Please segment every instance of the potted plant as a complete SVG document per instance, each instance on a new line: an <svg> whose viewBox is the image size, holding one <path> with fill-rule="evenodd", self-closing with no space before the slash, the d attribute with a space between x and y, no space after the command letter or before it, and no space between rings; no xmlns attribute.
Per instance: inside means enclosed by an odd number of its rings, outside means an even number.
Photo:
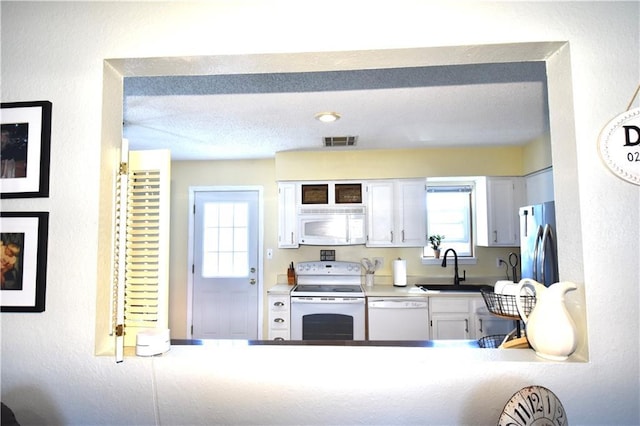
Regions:
<svg viewBox="0 0 640 426"><path fill-rule="evenodd" d="M433 249L435 258L438 259L440 258L440 246L445 237L444 235L435 234L430 236L429 237L429 241L432 249Z"/></svg>

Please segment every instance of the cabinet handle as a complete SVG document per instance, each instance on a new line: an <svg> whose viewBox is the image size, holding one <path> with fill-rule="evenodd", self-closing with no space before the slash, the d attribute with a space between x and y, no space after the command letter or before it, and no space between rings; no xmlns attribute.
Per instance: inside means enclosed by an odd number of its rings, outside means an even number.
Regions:
<svg viewBox="0 0 640 426"><path fill-rule="evenodd" d="M494 243L497 243L498 239L497 238L497 230L495 230L493 231L494 235Z"/></svg>
<svg viewBox="0 0 640 426"><path fill-rule="evenodd" d="M274 322L279 323L283 323L286 321L282 318L276 318L275 317Z"/></svg>
<svg viewBox="0 0 640 426"><path fill-rule="evenodd" d="M480 333L483 333L483 320L481 319L479 319L479 325L480 325L479 329Z"/></svg>
<svg viewBox="0 0 640 426"><path fill-rule="evenodd" d="M390 231L390 242L393 242L394 238L393 231Z"/></svg>
<svg viewBox="0 0 640 426"><path fill-rule="evenodd" d="M281 337L277 337L272 340L276 341L284 341L285 339Z"/></svg>
<svg viewBox="0 0 640 426"><path fill-rule="evenodd" d="M280 301L276 301L274 304L274 306L279 307L285 306L284 305L284 303Z"/></svg>
<svg viewBox="0 0 640 426"><path fill-rule="evenodd" d="M403 229L401 232L402 238L402 242L405 242L405 232Z"/></svg>
<svg viewBox="0 0 640 426"><path fill-rule="evenodd" d="M467 319L465 319L465 332L468 333L469 331L469 320Z"/></svg>
<svg viewBox="0 0 640 426"><path fill-rule="evenodd" d="M292 245L294 242L294 233L292 230L291 235L291 241L290 241Z"/></svg>

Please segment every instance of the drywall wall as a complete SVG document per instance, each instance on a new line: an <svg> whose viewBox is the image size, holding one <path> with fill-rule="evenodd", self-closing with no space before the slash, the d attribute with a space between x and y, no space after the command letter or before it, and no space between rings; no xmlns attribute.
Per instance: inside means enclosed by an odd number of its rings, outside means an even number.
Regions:
<svg viewBox="0 0 640 426"><path fill-rule="evenodd" d="M2 314L2 400L14 409L21 424L399 424L494 424L505 401L522 386L538 384L551 388L564 403L571 424L640 424L638 369L639 345L637 316L639 273L637 254L640 250L639 189L614 177L601 165L595 146L599 131L608 120L624 110L638 83L639 7L638 2L497 2L397 2L350 3L334 1L310 14L307 3L290 1L260 1L191 3L73 2L1 2L2 102L45 99L53 101L51 195L48 199L2 200L2 210L41 210L50 212L47 308L43 314ZM489 353L471 357L465 351L428 353L421 349L325 347L319 348L246 347L232 344L202 348L174 347L168 356L154 359L131 358L118 365L109 357L94 357L97 264L108 260L98 255L99 176L104 58L120 58L374 49L528 42L535 41L566 41L570 44L575 118L580 201L583 252L574 252L569 260L585 271L589 363L494 362ZM575 178L576 170L556 171L556 185ZM602 256L602 238L616 242L615 253ZM554 147L554 156L574 154Z"/></svg>

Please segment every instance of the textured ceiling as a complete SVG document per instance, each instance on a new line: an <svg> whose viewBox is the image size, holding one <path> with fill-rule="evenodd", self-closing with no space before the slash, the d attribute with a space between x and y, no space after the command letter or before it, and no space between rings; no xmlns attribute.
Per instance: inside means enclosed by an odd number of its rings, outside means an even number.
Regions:
<svg viewBox="0 0 640 426"><path fill-rule="evenodd" d="M398 68L321 72L219 75L172 77L125 77L124 134L133 149L170 148L175 160L269 158L281 151L329 149L323 147L323 138L329 136L358 136L356 147L330 149L371 149L522 144L548 133L545 62L515 62L509 63ZM321 123L313 118L320 111L336 111L343 117L335 123Z"/></svg>

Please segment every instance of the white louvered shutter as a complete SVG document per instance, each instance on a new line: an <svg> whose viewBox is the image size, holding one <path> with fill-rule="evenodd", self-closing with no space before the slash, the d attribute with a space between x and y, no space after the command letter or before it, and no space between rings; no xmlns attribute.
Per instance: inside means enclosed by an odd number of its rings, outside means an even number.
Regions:
<svg viewBox="0 0 640 426"><path fill-rule="evenodd" d="M168 328L168 293L169 247L170 193L170 152L166 150L152 150L148 151L129 151L125 177L121 176L120 182L126 192L121 187L121 197L125 198L121 204L120 212L127 212L119 221L120 252L117 256L118 276L116 295L116 361L123 361L124 346L135 346L137 333L142 329L155 328Z"/></svg>

